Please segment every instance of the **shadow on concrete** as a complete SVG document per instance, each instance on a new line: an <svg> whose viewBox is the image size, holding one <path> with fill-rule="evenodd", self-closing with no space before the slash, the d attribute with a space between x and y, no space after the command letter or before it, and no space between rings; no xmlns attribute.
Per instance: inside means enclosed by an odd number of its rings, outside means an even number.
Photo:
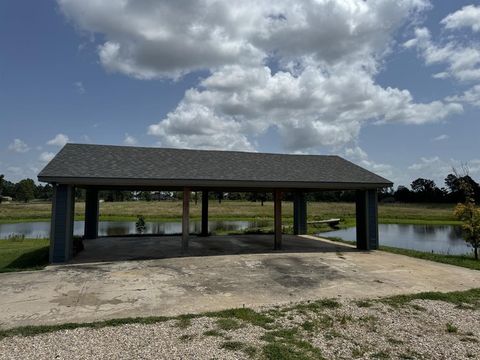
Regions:
<svg viewBox="0 0 480 360"><path fill-rule="evenodd" d="M32 250L28 252L22 254L0 270L3 272L17 271L28 270L41 269L48 265L49 261L49 248L50 247L46 246L41 248Z"/></svg>
<svg viewBox="0 0 480 360"><path fill-rule="evenodd" d="M284 235L282 250L273 250L273 235L228 235L226 236L218 236L202 237L192 236L189 240L189 250L182 254L181 247L181 237L177 236L105 237L98 238L93 240L84 240L85 249L74 258L71 263L107 262L116 261L173 258L177 257L200 256L216 256L225 255L283 253L308 253L317 252L321 253L334 252L360 252L355 248L339 243L338 244L317 239L291 235Z"/></svg>

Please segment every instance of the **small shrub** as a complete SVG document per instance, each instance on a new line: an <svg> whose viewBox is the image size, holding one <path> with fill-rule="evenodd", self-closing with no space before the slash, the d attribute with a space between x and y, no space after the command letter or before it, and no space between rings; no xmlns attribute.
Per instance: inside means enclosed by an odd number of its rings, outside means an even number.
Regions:
<svg viewBox="0 0 480 360"><path fill-rule="evenodd" d="M253 346L248 346L242 350L247 355L252 358L256 355L257 351L257 348Z"/></svg>
<svg viewBox="0 0 480 360"><path fill-rule="evenodd" d="M359 307L367 308L372 306L372 303L369 301L364 300L360 300L356 302L356 305Z"/></svg>
<svg viewBox="0 0 480 360"><path fill-rule="evenodd" d="M189 328L187 327L191 326L191 319L188 317L181 317L177 320L176 325L176 326L182 329Z"/></svg>
<svg viewBox="0 0 480 360"><path fill-rule="evenodd" d="M137 218L136 225L135 223L137 233L140 234L144 233L146 229L146 224L145 219L143 215L138 215Z"/></svg>
<svg viewBox="0 0 480 360"><path fill-rule="evenodd" d="M203 334L205 336L215 336L219 337L223 335L222 334L220 331L212 329L212 330L205 331Z"/></svg>
<svg viewBox="0 0 480 360"><path fill-rule="evenodd" d="M188 341L192 340L195 336L196 335L190 334L186 334L179 337L180 340L185 342Z"/></svg>
<svg viewBox="0 0 480 360"><path fill-rule="evenodd" d="M235 320L236 319L226 318L221 318L216 321L218 327L223 330L227 331L230 330L234 330L242 327L242 324Z"/></svg>
<svg viewBox="0 0 480 360"><path fill-rule="evenodd" d="M18 242L16 241L20 242L26 239L24 234L9 234L6 239L11 241Z"/></svg>
<svg viewBox="0 0 480 360"><path fill-rule="evenodd" d="M456 333L458 332L458 328L454 325L450 323L447 323L446 325L446 329L448 333Z"/></svg>
<svg viewBox="0 0 480 360"><path fill-rule="evenodd" d="M227 341L221 344L220 348L232 351L237 351L243 349L245 346L245 344L241 342L235 341Z"/></svg>

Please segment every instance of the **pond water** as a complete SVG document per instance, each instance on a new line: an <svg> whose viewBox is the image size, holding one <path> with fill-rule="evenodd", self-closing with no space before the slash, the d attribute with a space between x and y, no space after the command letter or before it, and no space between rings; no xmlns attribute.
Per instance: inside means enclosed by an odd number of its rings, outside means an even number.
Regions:
<svg viewBox="0 0 480 360"><path fill-rule="evenodd" d="M396 224L379 224L379 233L380 245L410 249L426 252L432 252L440 254L449 254L454 255L472 253L472 248L462 239L462 231L460 226L440 225L418 225ZM356 227L332 231L319 234L319 236L336 237L349 241L355 241L356 235Z"/></svg>
<svg viewBox="0 0 480 360"><path fill-rule="evenodd" d="M0 239L4 239L14 235L23 235L27 238L45 238L50 236L50 222L23 222L25 223L0 224ZM243 221L227 220L209 221L209 231L218 231L222 230L229 231L242 231L248 229L253 229L262 227L271 226L272 222L268 220L259 219L254 221ZM134 221L99 221L99 236L120 236L137 233ZM164 235L181 233L182 229L181 222L164 222L146 222L145 234L160 234ZM84 221L74 221L74 235L83 235L84 231ZM201 231L201 224L200 220L190 221L190 233L198 233Z"/></svg>
<svg viewBox="0 0 480 360"><path fill-rule="evenodd" d="M426 225L380 224L379 229L380 245L404 248L427 252L433 252L443 254L464 254L473 252L471 248L462 238L462 232L460 226ZM44 238L49 237L50 229L50 222L24 222L26 223L0 224L0 240L16 234L23 235L27 238ZM254 221L220 220L216 221L209 221L209 230L213 232L218 231L240 231L272 226L272 220L258 219ZM135 221L99 221L99 236L121 236L136 233ZM145 234L181 234L181 222L171 221L160 221L158 222L146 222ZM332 231L319 234L319 236L338 237L348 241L355 241L356 235L356 227ZM84 235L84 221L74 221L74 235ZM190 233L197 233L201 231L201 220L192 220L190 224Z"/></svg>

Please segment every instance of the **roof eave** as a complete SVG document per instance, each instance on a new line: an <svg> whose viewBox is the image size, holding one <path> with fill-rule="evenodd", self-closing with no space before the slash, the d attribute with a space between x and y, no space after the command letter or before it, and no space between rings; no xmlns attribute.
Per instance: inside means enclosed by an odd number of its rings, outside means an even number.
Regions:
<svg viewBox="0 0 480 360"><path fill-rule="evenodd" d="M174 188L181 188L185 187L194 188L215 188L248 189L270 188L289 189L324 190L353 190L388 188L394 185L390 182L307 182L285 181L269 181L239 180L179 179L160 179L100 178L78 177L56 177L39 175L38 180L42 182L73 185L81 187L124 187L133 188L137 187Z"/></svg>

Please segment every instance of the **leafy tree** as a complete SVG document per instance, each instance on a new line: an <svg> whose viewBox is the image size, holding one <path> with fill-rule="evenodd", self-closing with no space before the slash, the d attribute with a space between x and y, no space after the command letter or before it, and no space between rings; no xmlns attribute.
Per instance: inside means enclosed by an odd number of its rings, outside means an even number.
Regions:
<svg viewBox="0 0 480 360"><path fill-rule="evenodd" d="M433 192L436 188L435 182L432 180L420 178L418 178L411 183L411 187L414 192L421 193Z"/></svg>
<svg viewBox="0 0 480 360"><path fill-rule="evenodd" d="M13 183L7 180L4 180L3 182L3 186L2 195L4 196L8 196L14 198L15 198L15 190L16 184Z"/></svg>
<svg viewBox="0 0 480 360"><path fill-rule="evenodd" d="M459 184L458 180L457 175L453 174L448 174L446 178L445 179L445 184L451 193L458 193L460 190Z"/></svg>
<svg viewBox="0 0 480 360"><path fill-rule="evenodd" d="M454 210L454 214L457 218L463 222L462 227L463 232L466 243L467 242L473 247L475 259L478 260L478 250L480 246L480 207L476 206L474 201L469 200L464 203L460 203L456 206Z"/></svg>
<svg viewBox="0 0 480 360"><path fill-rule="evenodd" d="M433 180L421 178L418 178L411 183L411 187L414 194L413 198L417 201L424 202L441 202L445 200L445 193L446 193L444 189L439 189Z"/></svg>
<svg viewBox="0 0 480 360"><path fill-rule="evenodd" d="M465 186L469 186L467 191L470 191L470 196L472 196L477 203L480 202L480 188L479 184L472 179L469 175L459 176L455 174L449 174L445 179L445 184L449 190L449 200L455 202L466 201L467 195L465 192Z"/></svg>
<svg viewBox="0 0 480 360"><path fill-rule="evenodd" d="M53 187L49 184L45 184L47 185L38 185L36 188L35 196L37 199L48 200L52 198L53 194Z"/></svg>
<svg viewBox="0 0 480 360"><path fill-rule="evenodd" d="M395 201L402 202L410 202L412 198L412 193L407 187L403 186L398 186L398 187L394 195Z"/></svg>
<svg viewBox="0 0 480 360"><path fill-rule="evenodd" d="M140 199L146 201L151 201L152 199L152 195L150 191L142 191L139 196Z"/></svg>
<svg viewBox="0 0 480 360"><path fill-rule="evenodd" d="M477 184L472 180L468 174L468 167L464 168L465 175L461 177L457 175L455 168L454 171L458 181L459 190L465 194L465 199L464 203L459 203L454 210L454 215L463 222L462 227L464 239L473 247L475 259L478 260L478 249L480 246L480 209L475 202L475 192Z"/></svg>
<svg viewBox="0 0 480 360"><path fill-rule="evenodd" d="M36 187L34 181L31 179L24 179L15 185L15 197L17 200L27 202L33 199L34 199Z"/></svg>

